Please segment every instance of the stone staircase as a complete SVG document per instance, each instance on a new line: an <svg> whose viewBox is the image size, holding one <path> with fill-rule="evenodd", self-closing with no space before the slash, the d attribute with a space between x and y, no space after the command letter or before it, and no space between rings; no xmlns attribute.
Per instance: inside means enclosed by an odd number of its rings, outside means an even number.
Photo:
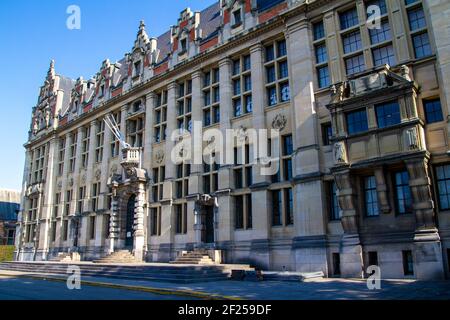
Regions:
<svg viewBox="0 0 450 320"><path fill-rule="evenodd" d="M74 265L79 266L82 278L93 277L113 278L129 280L154 281L163 282L178 283L182 284L203 282L220 281L229 279L231 274L232 270L239 268L248 268L248 266L232 265L234 266L218 265L178 265L158 263L146 264L103 264L88 262L74 263L44 262L6 262L0 264L0 274L2 270L21 272L31 274L46 275L67 276L68 265Z"/></svg>
<svg viewBox="0 0 450 320"><path fill-rule="evenodd" d="M105 257L98 260L95 260L94 263L101 263L106 264L110 263L113 264L118 263L123 264L130 263L130 264L139 262L135 259L135 258L130 251L126 250L119 250Z"/></svg>
<svg viewBox="0 0 450 320"><path fill-rule="evenodd" d="M70 253L58 253L58 255L57 256L50 259L49 261L54 262L72 262L72 258Z"/></svg>
<svg viewBox="0 0 450 320"><path fill-rule="evenodd" d="M174 264L197 265L214 265L215 263L211 258L206 250L194 250L194 251L184 252L181 255L177 257L175 261L172 261L169 263Z"/></svg>

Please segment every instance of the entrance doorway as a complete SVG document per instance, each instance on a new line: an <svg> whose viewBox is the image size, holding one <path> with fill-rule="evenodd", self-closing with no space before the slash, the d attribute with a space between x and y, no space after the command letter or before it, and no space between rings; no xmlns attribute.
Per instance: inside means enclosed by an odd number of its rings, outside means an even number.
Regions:
<svg viewBox="0 0 450 320"><path fill-rule="evenodd" d="M215 242L214 231L214 207L212 206L204 206L203 224L204 226L202 236L202 242L208 244L214 243Z"/></svg>
<svg viewBox="0 0 450 320"><path fill-rule="evenodd" d="M137 196L133 195L129 198L127 205L126 223L126 227L125 232L126 230L125 239L125 244L126 248L128 248L132 249L134 244L134 232L133 228L134 226L135 204L136 197Z"/></svg>

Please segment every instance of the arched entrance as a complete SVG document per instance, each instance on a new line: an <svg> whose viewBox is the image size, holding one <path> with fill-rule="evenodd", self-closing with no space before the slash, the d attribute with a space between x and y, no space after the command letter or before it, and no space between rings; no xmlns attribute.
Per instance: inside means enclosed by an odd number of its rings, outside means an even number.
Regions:
<svg viewBox="0 0 450 320"><path fill-rule="evenodd" d="M135 209L136 197L135 195L131 195L128 201L127 205L126 218L125 239L125 247L132 250L133 249L134 241L134 221Z"/></svg>

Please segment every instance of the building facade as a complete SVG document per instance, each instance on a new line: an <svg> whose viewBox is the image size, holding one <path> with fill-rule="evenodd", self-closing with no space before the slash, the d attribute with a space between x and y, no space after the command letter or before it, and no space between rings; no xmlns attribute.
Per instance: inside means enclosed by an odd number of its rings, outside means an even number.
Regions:
<svg viewBox="0 0 450 320"><path fill-rule="evenodd" d="M0 246L5 245L13 246L15 243L15 237L17 220L17 216L20 206L20 192L16 191L8 190L0 190Z"/></svg>
<svg viewBox="0 0 450 320"><path fill-rule="evenodd" d="M380 265L383 278L442 278L449 273L450 241L450 186L449 131L450 72L449 29L450 4L444 0L309 0L231 0L219 2L200 12L182 11L176 25L158 38L149 37L142 21L132 50L116 63L105 60L95 78L72 80L56 74L53 61L33 112L26 154L23 197L16 242L18 260L47 260L63 252L78 250L83 260L93 260L119 249L130 249L138 260L165 262L173 260L181 251L205 248L220 250L226 263L250 263L260 268L273 270L322 271L329 276L361 277L369 265ZM209 152L209 158L232 157L232 163L175 163L171 156L178 144L171 134L189 135L196 123L223 133L234 128L241 144L231 151ZM260 173L267 164L254 153L257 144L247 136L250 129L277 129L281 136L267 141L269 159L280 168L273 176ZM104 123L105 117L113 117L128 146L124 147ZM215 142L206 138L202 145L191 148L191 154L198 154Z"/></svg>

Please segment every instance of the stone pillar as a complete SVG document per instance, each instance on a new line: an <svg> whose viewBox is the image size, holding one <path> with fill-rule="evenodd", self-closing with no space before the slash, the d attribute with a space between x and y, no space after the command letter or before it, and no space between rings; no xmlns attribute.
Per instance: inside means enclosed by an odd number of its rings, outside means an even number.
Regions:
<svg viewBox="0 0 450 320"><path fill-rule="evenodd" d="M355 278L363 278L363 266L362 247L359 236L359 220L358 213L356 209L356 194L351 175L349 170L345 170L334 174L338 191L339 189L338 196L339 205L342 211L342 217L341 222L344 230L344 234L341 240L340 250L341 262L340 268L342 277Z"/></svg>
<svg viewBox="0 0 450 320"><path fill-rule="evenodd" d="M444 266L442 254L442 247L438 230L436 224L436 219L433 200L431 190L431 181L428 171L428 158L409 160L406 163L410 179L409 183L411 190L413 201L413 209L416 220L416 227L414 239L414 250L413 255L416 278L422 280L439 280L444 278Z"/></svg>
<svg viewBox="0 0 450 320"><path fill-rule="evenodd" d="M27 202L26 193L27 187L29 183L28 179L31 168L30 169L31 161L30 163L31 157L31 153L30 149L26 149L25 158L24 168L22 182L21 199L20 206L20 210L18 214L18 221L17 219L18 224L16 229L15 238L15 248L16 246L14 257L14 261L22 261L23 259L22 251L23 241L23 237L26 230L24 229L25 216L26 200Z"/></svg>
<svg viewBox="0 0 450 320"><path fill-rule="evenodd" d="M383 167L379 167L374 170L377 186L378 202L380 210L382 213L387 214L391 212L391 208L390 207L388 194L386 180Z"/></svg>
<svg viewBox="0 0 450 320"><path fill-rule="evenodd" d="M101 177L100 182L101 180L101 185L99 201L99 208L105 210L107 209L108 205L107 201L106 201L109 190L108 185L108 180L110 177L109 166L109 162L111 158L111 144L113 135L110 129L105 125L103 151L101 166Z"/></svg>
<svg viewBox="0 0 450 320"><path fill-rule="evenodd" d="M234 219L232 205L232 199L230 194L232 183L232 166L226 162L227 152L227 144L233 141L226 141L226 130L231 129L232 107L232 94L231 71L231 61L229 58L225 58L219 62L220 86L220 100L221 104L220 109L220 129L224 138L224 149L221 155L221 165L218 174L219 189L217 193L219 209L218 219L219 231L215 242L227 242L232 240L234 229Z"/></svg>
<svg viewBox="0 0 450 320"><path fill-rule="evenodd" d="M434 39L435 51L437 58L437 64L436 68L438 73L440 84L442 109L447 108L447 113L450 114L450 54L449 50L450 44L450 23L448 18L450 14L450 8L448 5L448 1L440 0L423 0L424 10L429 16L429 37L432 44ZM448 122L448 133L450 139L450 122Z"/></svg>
<svg viewBox="0 0 450 320"><path fill-rule="evenodd" d="M144 261L145 253L145 244L144 221L144 205L146 205L145 194L145 182L139 182L138 189L135 206L134 227L134 245L133 252L136 260L140 261Z"/></svg>
<svg viewBox="0 0 450 320"><path fill-rule="evenodd" d="M166 178L163 184L163 198L161 202L161 230L159 256L157 260L169 262L171 259L172 244L174 243L175 231L173 209L172 203L173 199L173 191L175 175L175 164L172 160L171 154L176 142L172 141L172 135L175 131L177 127L176 115L177 93L178 86L174 81L168 85L167 122L167 137L165 143L165 168Z"/></svg>
<svg viewBox="0 0 450 320"><path fill-rule="evenodd" d="M202 174L203 168L202 163L194 163L195 158L194 155L201 155L201 159L203 159L203 142L202 137L195 136L201 133L194 130L192 133L192 153L191 174L189 178L189 188L190 196L186 199L188 200L187 209L187 233L189 241L197 244L201 244L201 223L198 210L197 202L199 195L203 193L203 183ZM197 71L192 74L192 120L194 125L197 122L202 122L202 109L204 105L202 88L203 86L203 75L201 71ZM199 143L195 142L196 139Z"/></svg>
<svg viewBox="0 0 450 320"><path fill-rule="evenodd" d="M259 141L254 143L251 148L254 152L255 148L259 151L257 155L253 154L256 162L252 169L253 181L251 188L253 224L252 237L252 247L258 248L252 251L252 260L257 261L258 264L265 269L270 268L270 252L268 246L261 245L267 243L270 236L271 223L270 218L269 193L267 188L270 184L270 177L262 174L261 154L258 143L267 145L267 141ZM252 91L253 107L253 128L257 130L266 129L265 104L265 88L264 84L265 74L263 64L263 45L257 44L250 48L251 62ZM270 136L270 132L268 132L268 139ZM270 151L268 149L267 152L266 157Z"/></svg>
<svg viewBox="0 0 450 320"><path fill-rule="evenodd" d="M116 193L117 191L116 187L113 187L113 193L111 207L110 219L109 240L109 248L108 250L109 254L113 253L118 244L119 234L120 230L119 226L118 197Z"/></svg>
<svg viewBox="0 0 450 320"><path fill-rule="evenodd" d="M409 42L408 36L405 28L408 24L404 20L404 16L402 7L404 3L404 0L392 0L386 2L387 7L388 5L389 21L393 22L395 21L397 23L391 23L392 29L392 39L396 39L396 44L393 49L397 51L398 63L401 64L415 58L410 54L409 49L408 41Z"/></svg>
<svg viewBox="0 0 450 320"><path fill-rule="evenodd" d="M289 21L285 32L288 51L289 70L291 94L291 110L289 115L292 120L293 147L295 151L292 160L295 185L293 189L294 203L294 216L295 238L293 244L296 260L296 270L304 272L317 271L323 271L326 275L328 272L327 265L326 234L324 205L317 206L318 203L324 203L323 193L322 176L320 165L321 164L316 108L314 93L314 58L311 54L312 50L308 29L309 21L303 16L294 21Z"/></svg>
<svg viewBox="0 0 450 320"><path fill-rule="evenodd" d="M155 101L156 95L152 92L146 95L146 102L145 125L145 129L144 148L142 157L143 159L143 168L150 173L152 168L152 154L153 132L153 120Z"/></svg>
<svg viewBox="0 0 450 320"><path fill-rule="evenodd" d="M342 64L339 51L339 46L340 38L339 29L336 24L336 15L334 10L330 10L324 14L324 20L323 18L324 28L327 36L326 43L327 48L329 57L329 71L331 83L335 83L343 81L343 74L345 74L345 66Z"/></svg>
<svg viewBox="0 0 450 320"><path fill-rule="evenodd" d="M56 150L58 145L58 141L55 137L50 140L48 145L47 162L47 168L46 173L44 190L43 191L45 195L41 209L40 223L40 236L39 243L40 247L38 249L40 256L41 254L40 260L47 260L50 238L50 221L52 213L53 207L55 188L56 178L55 180L57 166L55 166L57 154Z"/></svg>
<svg viewBox="0 0 450 320"><path fill-rule="evenodd" d="M55 244L59 248L63 248L64 242L62 236L63 221L64 219L65 204L67 201L66 196L67 196L66 192L70 189L68 178L69 173L69 169L70 147L73 141L72 133L67 133L66 136L66 142L65 140L66 145L64 157L64 165L62 179L61 202L62 207L60 211L60 215L61 219L58 224L59 226L59 238L57 237Z"/></svg>

